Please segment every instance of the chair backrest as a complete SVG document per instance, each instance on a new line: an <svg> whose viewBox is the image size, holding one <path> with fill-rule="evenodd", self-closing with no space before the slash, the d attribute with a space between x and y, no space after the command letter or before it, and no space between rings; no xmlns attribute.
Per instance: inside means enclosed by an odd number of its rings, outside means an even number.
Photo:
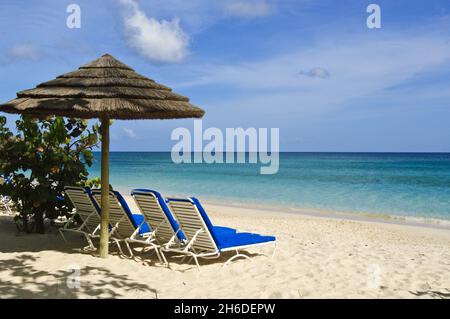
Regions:
<svg viewBox="0 0 450 319"><path fill-rule="evenodd" d="M178 240L182 241L186 239L182 231L179 231L179 225L175 219L160 193L152 190L142 189L135 189L131 193L142 215L144 215L145 219L150 225L151 229L155 232L156 239L160 244L167 243L176 233Z"/></svg>
<svg viewBox="0 0 450 319"><path fill-rule="evenodd" d="M119 195L123 200L123 197L117 192L109 191L109 217L110 223L116 230L112 235L116 237L127 238L131 236L135 232L136 228L131 221L130 213L128 206L124 200L121 203L118 198ZM92 194L95 201L101 210L101 192L100 188L95 190L92 190Z"/></svg>
<svg viewBox="0 0 450 319"><path fill-rule="evenodd" d="M76 212L83 222L88 230L90 232L94 231L100 223L100 210L99 208L93 199L89 188L86 188L70 186L65 188L65 193L71 202L74 207Z"/></svg>
<svg viewBox="0 0 450 319"><path fill-rule="evenodd" d="M180 227L188 241L192 239L199 230L203 231L197 235L192 247L199 252L216 252L218 249L213 232L213 227L209 219L199 201L195 198L192 197L187 199L168 198L167 200L169 208L174 214L180 225Z"/></svg>

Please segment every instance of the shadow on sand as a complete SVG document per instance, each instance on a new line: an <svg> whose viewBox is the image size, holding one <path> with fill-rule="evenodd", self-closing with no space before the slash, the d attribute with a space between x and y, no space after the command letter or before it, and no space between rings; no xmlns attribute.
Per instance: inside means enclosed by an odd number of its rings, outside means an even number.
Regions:
<svg viewBox="0 0 450 319"><path fill-rule="evenodd" d="M70 269L53 272L42 270L43 266L37 269L36 264L43 261L40 256L34 253L48 251L58 251L67 254L74 254L85 253L80 248L86 244L80 236L72 236L66 244L59 235L56 228L50 228L45 235L18 233L10 216L0 216L0 274L4 273L0 278L0 298L114 298L123 297L132 291L134 295L138 294L146 298L158 298L158 293L156 289L131 279L126 275L122 275L112 272L109 268L88 265L84 265L78 270ZM94 282L87 282L82 278L95 278Z"/></svg>
<svg viewBox="0 0 450 319"><path fill-rule="evenodd" d="M56 228L50 227L45 235L18 233L11 218L6 216L0 216L0 273L7 272L8 276L0 275L0 296L6 298L115 298L133 295L138 295L144 298L158 298L158 290L129 278L126 274L122 275L113 272L106 267L83 265L79 271L81 281L79 287L74 280L74 272L69 270L60 270L52 272L37 268L37 263L42 263L42 257L36 252L55 251L67 254L86 254L98 257L97 251L84 252L82 248L87 244L81 235L67 234L67 243L62 239ZM157 262L156 256L134 246L135 259L128 262L138 262L149 267L167 267ZM188 259L175 258L170 252L167 256L171 265L175 267L177 272L197 271L196 264ZM201 259L200 263L202 267L218 263L223 265L227 259L232 256L234 252L228 252L215 259ZM111 254L118 254L115 245L111 245ZM95 278L95 282L87 282L82 278ZM246 253L252 259L260 254ZM239 259L234 262L253 262L252 261Z"/></svg>
<svg viewBox="0 0 450 319"><path fill-rule="evenodd" d="M79 271L79 278L87 277L92 274L101 279L91 283L77 280L77 273L69 270L65 271L50 272L37 269L33 267L33 263L39 259L34 256L24 253L13 258L0 260L0 269L5 270L9 272L9 277L0 279L0 295L4 298L78 298L81 296L84 298L113 298L124 297L117 291L126 292L132 291L141 293L147 298L158 298L156 290L144 284L131 280L125 275L118 275L105 268L99 267L84 266Z"/></svg>

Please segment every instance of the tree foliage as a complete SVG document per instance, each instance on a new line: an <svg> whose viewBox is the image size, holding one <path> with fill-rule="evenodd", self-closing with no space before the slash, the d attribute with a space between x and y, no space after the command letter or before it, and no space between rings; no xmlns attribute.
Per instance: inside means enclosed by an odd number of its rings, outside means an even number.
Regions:
<svg viewBox="0 0 450 319"><path fill-rule="evenodd" d="M39 120L23 115L16 123L16 129L17 133L13 133L6 125L6 117L0 117L0 173L12 181L1 186L2 193L11 197L15 203L17 211L23 216L34 215L37 232L44 232L43 217L54 218L58 215L67 214L72 208L66 201L62 199L65 186L70 185L84 186L89 178L87 168L93 164L93 155L92 150L98 143L99 139L98 134L99 128L97 123L88 128L88 122L84 120L72 119L66 119L59 117L50 117L43 120Z"/></svg>

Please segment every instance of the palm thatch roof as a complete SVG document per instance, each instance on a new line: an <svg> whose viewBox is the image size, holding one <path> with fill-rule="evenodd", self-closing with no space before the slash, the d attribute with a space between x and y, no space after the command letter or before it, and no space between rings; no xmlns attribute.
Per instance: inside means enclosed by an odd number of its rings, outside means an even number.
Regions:
<svg viewBox="0 0 450 319"><path fill-rule="evenodd" d="M26 114L38 117L44 117L48 115L54 115L78 118L99 118L106 115L112 119L144 119L201 118L204 114L203 110L189 103L189 99L181 95L174 93L171 89L137 73L131 68L108 54L101 57L81 67L77 70L60 76L53 80L40 84L36 88L17 92L17 98L0 106L0 110L5 112Z"/></svg>

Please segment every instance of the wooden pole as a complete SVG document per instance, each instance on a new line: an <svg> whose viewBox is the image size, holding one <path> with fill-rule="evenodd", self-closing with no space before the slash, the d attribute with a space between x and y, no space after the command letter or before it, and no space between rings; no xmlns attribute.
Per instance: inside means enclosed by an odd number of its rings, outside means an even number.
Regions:
<svg viewBox="0 0 450 319"><path fill-rule="evenodd" d="M109 238L109 170L109 146L110 142L109 129L109 116L104 116L101 120L101 133L102 137L101 154L101 218L100 241L100 258L108 258Z"/></svg>

